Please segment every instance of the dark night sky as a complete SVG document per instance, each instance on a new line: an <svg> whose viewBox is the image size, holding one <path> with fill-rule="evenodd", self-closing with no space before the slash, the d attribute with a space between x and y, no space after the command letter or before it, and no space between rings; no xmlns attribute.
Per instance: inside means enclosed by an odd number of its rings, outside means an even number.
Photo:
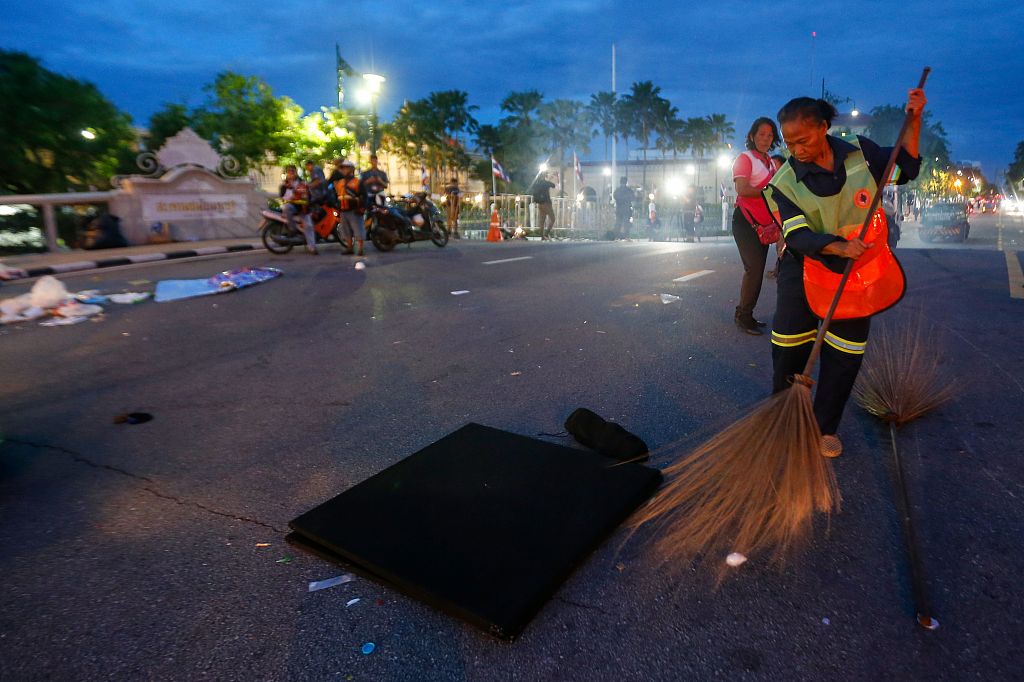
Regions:
<svg viewBox="0 0 1024 682"><path fill-rule="evenodd" d="M503 2L363 2L202 0L77 2L42 0L7 8L0 46L38 56L47 68L91 82L142 126L163 103L182 101L194 106L204 99L201 88L223 69L265 78L277 95L287 95L307 110L334 103L334 42L354 68L387 76L380 110L389 116L403 99L419 98L434 90L467 90L482 122L495 122L500 101L509 91L536 88L547 96L587 100L596 91L610 89L611 43L617 44L618 89L625 92L632 81L652 80L686 117L724 112L742 135L755 116L772 115L791 96L819 94L823 76L829 90L852 99L865 112L878 104L900 104L926 64L935 69L928 86L929 107L948 132L954 160L978 160L991 181L1007 166L1024 134L1024 2L1003 0L957 3L916 0L900 2L674 2L665 0L631 3L590 0ZM593 156L603 155L603 142L594 140Z"/></svg>

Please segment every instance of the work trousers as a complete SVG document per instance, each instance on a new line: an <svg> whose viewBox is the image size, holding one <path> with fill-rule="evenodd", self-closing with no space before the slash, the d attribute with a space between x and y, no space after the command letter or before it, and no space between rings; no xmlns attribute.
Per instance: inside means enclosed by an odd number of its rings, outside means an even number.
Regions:
<svg viewBox="0 0 1024 682"><path fill-rule="evenodd" d="M804 294L802 261L787 252L780 263L777 283L778 297L772 331L773 393L789 388L791 375L803 373L821 321L810 310ZM840 320L833 320L826 333L821 353L814 402L814 412L823 435L835 434L861 365L870 328L870 317Z"/></svg>
<svg viewBox="0 0 1024 682"><path fill-rule="evenodd" d="M544 238L551 236L555 222L553 207L551 202L536 202L536 211L537 219L541 232L541 237Z"/></svg>
<svg viewBox="0 0 1024 682"><path fill-rule="evenodd" d="M769 245L761 244L756 231L738 207L734 210L732 225L733 236L738 248L744 271L740 289L739 303L736 308L737 316L744 318L751 316L758 301L762 286Z"/></svg>

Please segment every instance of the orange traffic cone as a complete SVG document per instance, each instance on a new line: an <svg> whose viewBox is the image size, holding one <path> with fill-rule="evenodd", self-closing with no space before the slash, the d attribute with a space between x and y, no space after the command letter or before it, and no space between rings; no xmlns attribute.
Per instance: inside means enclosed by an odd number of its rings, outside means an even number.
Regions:
<svg viewBox="0 0 1024 682"><path fill-rule="evenodd" d="M500 230L500 222L497 210L494 208L491 215L489 231L488 230L487 241L492 242L499 242L503 240L502 234Z"/></svg>

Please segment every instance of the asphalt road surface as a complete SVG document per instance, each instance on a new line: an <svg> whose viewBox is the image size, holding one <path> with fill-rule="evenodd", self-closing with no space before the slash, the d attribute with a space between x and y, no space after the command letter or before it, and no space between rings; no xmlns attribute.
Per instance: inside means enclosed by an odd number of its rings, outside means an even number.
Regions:
<svg viewBox="0 0 1024 682"><path fill-rule="evenodd" d="M343 571L288 547L283 539L287 521L471 421L527 435L557 432L572 409L585 405L642 436L656 452L652 465L663 467L767 394L770 376L769 339L741 334L731 320L741 272L735 246L725 238L694 244L610 243L423 243L388 254L369 253L363 271L336 250L276 257L263 253L117 269L63 278L69 289L150 290L157 279L198 278L243 265L280 266L284 277L233 293L176 302L110 306L103 320L53 329L30 323L0 328L0 680L352 680L1011 679L1024 665L1021 426L1024 422L1024 302L1012 293L1012 248L1023 244L1020 226L979 219L969 244L899 250L911 286L905 300L875 327L927 324L928 342L959 391L954 400L899 433L932 600L943 627L932 633L916 628L886 435L876 421L851 403L841 428L847 452L835 464L845 503L796 563L779 572L754 556L714 591L700 569L671 584L647 552L644 532L626 544L620 530L576 571L515 642L503 642L364 578L314 593L306 585ZM775 291L769 279L755 315L770 322ZM136 410L154 415L148 424L113 424L113 416ZM28 282L0 288L0 298L27 291Z"/></svg>

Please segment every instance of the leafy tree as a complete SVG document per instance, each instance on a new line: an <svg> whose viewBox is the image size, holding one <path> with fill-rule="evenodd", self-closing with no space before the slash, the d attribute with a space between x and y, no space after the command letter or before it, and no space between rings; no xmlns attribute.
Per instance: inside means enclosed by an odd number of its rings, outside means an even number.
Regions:
<svg viewBox="0 0 1024 682"><path fill-rule="evenodd" d="M154 152L160 149L168 138L173 136L186 127L193 125L193 118L185 104L181 103L166 103L163 108L155 113L150 117L148 131L144 138L147 149Z"/></svg>
<svg viewBox="0 0 1024 682"><path fill-rule="evenodd" d="M501 108L507 115L500 120L498 127L502 141L502 155L501 162L511 177L510 189L526 190L534 178L537 158L539 154L538 143L541 138L536 119L538 110L543 102L543 94L536 90L512 91L501 103Z"/></svg>
<svg viewBox="0 0 1024 682"><path fill-rule="evenodd" d="M931 111L925 110L922 120L920 143L920 151L922 163L918 178L923 180L936 177L950 165L950 155L947 135L941 123L933 121ZM866 131L867 137L881 145L888 146L894 145L905 118L905 112L903 106L883 105L871 109L872 120Z"/></svg>
<svg viewBox="0 0 1024 682"><path fill-rule="evenodd" d="M194 113L198 133L209 140L216 148L235 157L239 161L242 173L253 167L265 164L269 157L278 158L286 156L293 148L289 133L289 123L293 124L301 115L301 111L288 97L275 97L267 84L255 76L246 76L228 71L217 75L214 82L203 89L208 95L207 102Z"/></svg>
<svg viewBox="0 0 1024 682"><path fill-rule="evenodd" d="M1013 161L1007 169L1005 174L1007 179L1016 187L1020 187L1024 179L1024 141L1022 141L1016 146L1015 155Z"/></svg>
<svg viewBox="0 0 1024 682"><path fill-rule="evenodd" d="M488 124L481 124L476 129L474 135L474 143L488 158L478 160L471 165L471 176L482 181L486 186L491 187L492 168L490 159L491 155L496 158L501 157L504 143L501 127L496 125Z"/></svg>
<svg viewBox="0 0 1024 682"><path fill-rule="evenodd" d="M391 123L384 126L384 146L411 164L418 163L430 169L432 181L440 174L457 174L460 170L469 168L471 160L463 143L459 138L461 134L471 134L478 124L470 113L478 108L474 105L469 105L467 92L453 90L430 93L427 98L404 103Z"/></svg>
<svg viewBox="0 0 1024 682"><path fill-rule="evenodd" d="M120 111L91 84L60 75L45 69L36 58L24 53L0 50L0 192L19 193L45 193L108 187L110 177L120 171L130 169L132 149L137 143L129 116Z"/></svg>
<svg viewBox="0 0 1024 682"><path fill-rule="evenodd" d="M287 135L290 150L279 159L282 163L302 164L306 160L313 160L319 162L348 156L355 147L355 135L347 129L348 117L344 111L335 107L323 107L319 110L302 116L296 116L290 109L285 118L294 118L289 126Z"/></svg>

